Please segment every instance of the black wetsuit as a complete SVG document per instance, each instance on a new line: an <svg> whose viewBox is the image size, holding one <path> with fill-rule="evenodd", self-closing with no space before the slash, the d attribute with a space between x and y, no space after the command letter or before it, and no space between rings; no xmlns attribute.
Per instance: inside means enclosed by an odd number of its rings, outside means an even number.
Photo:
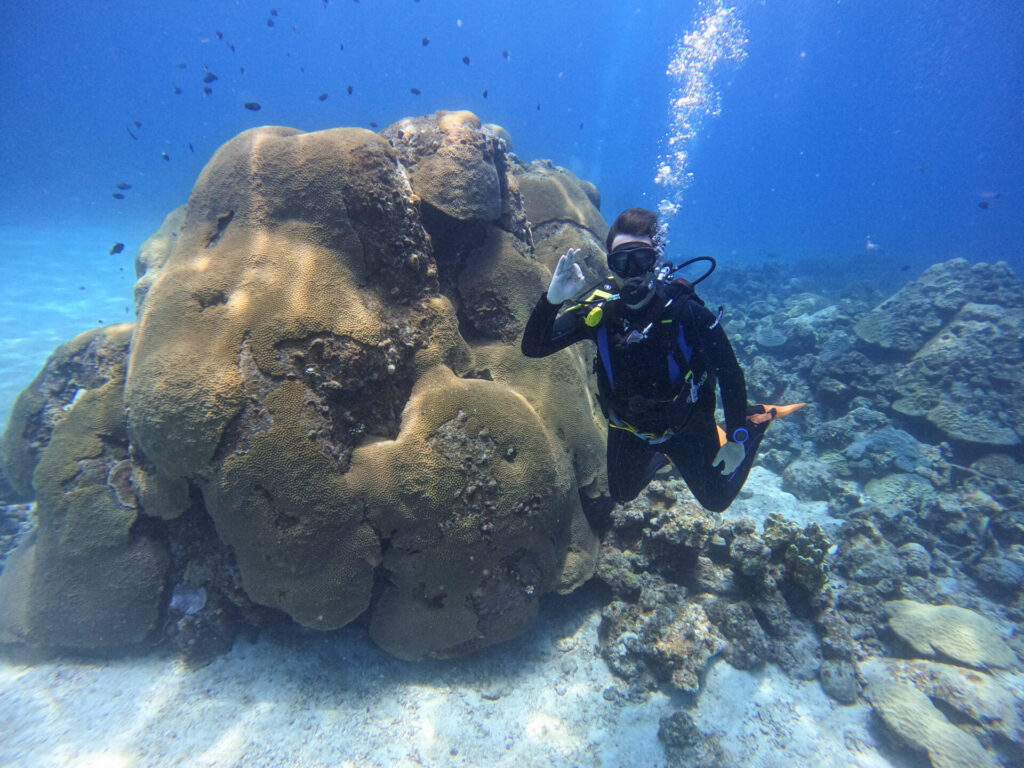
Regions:
<svg viewBox="0 0 1024 768"><path fill-rule="evenodd" d="M723 511L735 499L749 472L765 427L747 422L748 410L744 375L721 325L686 282L655 283L657 293L645 307L633 311L620 300L608 299L601 306L601 322L589 326L585 319L596 305L594 301L575 305L562 312L542 295L526 324L521 349L527 357L544 357L585 338L596 342L598 350L595 366L599 387L599 399L609 424L607 459L609 490L613 499L622 502L635 498L665 462L663 454L671 459L697 500L710 511ZM725 476L712 463L721 446L715 421L715 382L720 383L728 439L746 437L744 459L734 472ZM616 289L608 284L600 288L614 295Z"/></svg>

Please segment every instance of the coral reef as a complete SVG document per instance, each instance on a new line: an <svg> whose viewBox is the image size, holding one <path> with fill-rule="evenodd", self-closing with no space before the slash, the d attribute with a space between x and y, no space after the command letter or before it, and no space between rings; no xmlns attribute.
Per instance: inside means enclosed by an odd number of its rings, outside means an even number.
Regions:
<svg viewBox="0 0 1024 768"><path fill-rule="evenodd" d="M523 166L510 152L508 134L464 111L398 121L378 133L350 127L309 133L273 126L246 131L220 148L200 175L186 205L173 212L137 253L136 324L100 331L56 354L21 398L2 442L4 475L21 497L38 499L36 540L18 546L0 580L2 638L43 646L96 647L148 643L165 625L188 646L217 646L197 636L233 637L230 625L261 625L283 615L310 628L333 630L366 613L377 643L404 659L460 655L516 635L529 627L542 594L573 589L592 575L598 550L580 499L602 495L604 426L591 393L589 365L579 349L528 362L519 353L517 337L551 273L539 254L578 244L591 248L593 273L605 274L597 244L607 231L592 186L549 164ZM80 616L82 636L55 633L56 616ZM72 568L98 547L111 551L100 569ZM108 375L104 340L117 333L117 376ZM205 591L202 609L181 611L183 589ZM73 592L53 581L74 578Z"/></svg>

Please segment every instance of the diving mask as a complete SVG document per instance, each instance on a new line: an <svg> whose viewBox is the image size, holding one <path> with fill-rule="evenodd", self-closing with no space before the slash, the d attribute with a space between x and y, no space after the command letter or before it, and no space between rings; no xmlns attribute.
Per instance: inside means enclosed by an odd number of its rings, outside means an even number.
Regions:
<svg viewBox="0 0 1024 768"><path fill-rule="evenodd" d="M659 258L659 253L653 246L642 243L629 243L616 249L608 254L607 261L610 269L620 277L626 279L643 275L653 270Z"/></svg>

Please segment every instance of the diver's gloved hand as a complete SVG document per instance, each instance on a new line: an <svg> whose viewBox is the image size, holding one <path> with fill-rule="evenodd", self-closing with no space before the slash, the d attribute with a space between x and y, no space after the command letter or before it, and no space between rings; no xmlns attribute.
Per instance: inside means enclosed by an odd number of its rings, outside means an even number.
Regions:
<svg viewBox="0 0 1024 768"><path fill-rule="evenodd" d="M736 442L730 441L722 445L712 462L713 467L721 463L723 464L720 474L727 475L732 474L742 462L745 456L745 448L743 444Z"/></svg>
<svg viewBox="0 0 1024 768"><path fill-rule="evenodd" d="M558 305L575 295L583 287L584 277L582 270L579 264L581 252L580 248L571 248L560 257L553 274L552 279L547 291L547 298L550 303Z"/></svg>

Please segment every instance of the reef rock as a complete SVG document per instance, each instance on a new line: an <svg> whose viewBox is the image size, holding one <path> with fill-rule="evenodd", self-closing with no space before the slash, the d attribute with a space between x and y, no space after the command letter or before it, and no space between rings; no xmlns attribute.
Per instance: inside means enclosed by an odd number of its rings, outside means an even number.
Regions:
<svg viewBox="0 0 1024 768"><path fill-rule="evenodd" d="M956 606L934 606L922 604L911 600L898 600L885 603L885 608L890 617L890 625L893 631L913 647L916 652L926 656L940 654L970 666L980 668L996 667L1007 668L1016 664L1016 656L1012 650L1003 640L997 627L984 617L972 611Z"/></svg>
<svg viewBox="0 0 1024 768"><path fill-rule="evenodd" d="M950 320L967 303L995 304L1005 307L1024 308L1024 283L1017 279L1009 265L1001 261L992 265L981 263L973 264L963 259L954 259L931 267L915 281L908 284L863 316L854 326L855 333L864 341L882 348L907 353L916 352Z"/></svg>
<svg viewBox="0 0 1024 768"><path fill-rule="evenodd" d="M589 366L579 350L566 350L542 360L523 359L517 339L551 272L535 255L548 242L526 223L568 216L573 228L558 230L559 246L598 244L606 229L587 185L557 168L527 169L508 153L506 138L468 112L401 120L378 134L352 127L308 133L281 127L249 129L220 148L200 175L189 199L139 251L136 324L95 333L56 356L24 395L3 439L3 468L13 486L40 499L36 542L18 547L0 581L0 636L45 646L129 645L142 641L173 598L164 580L168 554L180 560L190 548L170 539L199 528L175 523L196 503L236 560L234 577L190 581L218 606L220 584L237 584L250 599L310 628L336 629L368 611L371 636L400 658L457 656L511 637L529 627L542 594L573 589L594 573L598 543L582 512L581 499L603 491L603 422L590 392ZM80 366L81 350L117 343L114 367L99 360ZM75 628L81 635L56 633L58 619ZM173 573L189 572L189 563L173 562Z"/></svg>
<svg viewBox="0 0 1024 768"><path fill-rule="evenodd" d="M895 376L895 387L901 396L893 402L893 409L905 415L925 418L952 439L998 446L1018 445L1024 430L1024 407L1020 382L1024 379L1024 356L1020 345L1024 334L1024 307L1011 307L990 303L968 303L963 306L941 332L925 344Z"/></svg>
<svg viewBox="0 0 1024 768"><path fill-rule="evenodd" d="M998 768L998 761L983 748L973 736L949 722L943 714L926 695L911 685L882 679L873 679L867 690L867 695L873 706L889 729L910 746L927 753L934 768Z"/></svg>

